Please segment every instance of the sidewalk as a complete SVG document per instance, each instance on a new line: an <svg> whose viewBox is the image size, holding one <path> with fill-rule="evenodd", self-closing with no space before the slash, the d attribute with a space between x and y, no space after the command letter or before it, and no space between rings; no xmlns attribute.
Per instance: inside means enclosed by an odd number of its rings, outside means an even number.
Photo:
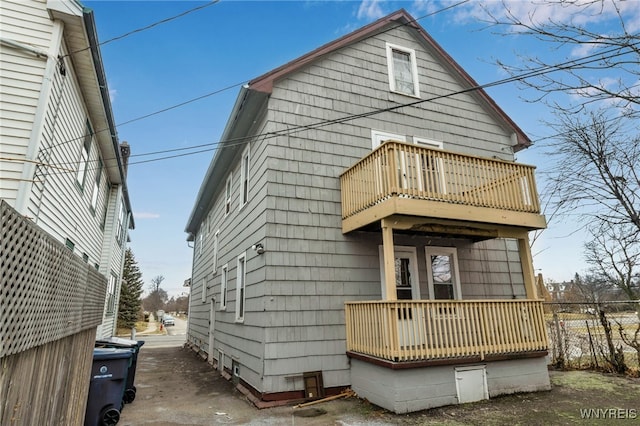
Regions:
<svg viewBox="0 0 640 426"><path fill-rule="evenodd" d="M158 325L160 325L154 320L150 319L147 327L144 331L138 332L135 334L138 336L142 335L155 334L158 329ZM163 327L163 330L166 334L166 329L165 331Z"/></svg>

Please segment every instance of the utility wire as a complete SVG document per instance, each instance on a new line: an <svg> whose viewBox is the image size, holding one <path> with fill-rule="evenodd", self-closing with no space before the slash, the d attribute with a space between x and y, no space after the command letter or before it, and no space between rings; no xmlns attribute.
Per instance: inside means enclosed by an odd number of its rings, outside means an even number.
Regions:
<svg viewBox="0 0 640 426"><path fill-rule="evenodd" d="M231 85L226 87L188 100L145 115L117 124L116 127L118 127L148 118L155 115L174 109L181 107L186 105L200 100L223 92L242 85L246 84L250 80L245 80L245 81Z"/></svg>
<svg viewBox="0 0 640 426"><path fill-rule="evenodd" d="M180 18L186 15L203 9L213 5L219 2L221 0L212 0L204 4L185 11L178 14L161 20L140 28L135 29L119 36L114 37L103 42L98 43L98 47L130 36L153 28L157 26L161 25ZM86 47L69 53L65 55L60 57L61 58L69 57L75 54L91 49L91 45Z"/></svg>
<svg viewBox="0 0 640 426"><path fill-rule="evenodd" d="M615 48L607 51L568 61L558 64L540 67L522 74L480 85L473 86L465 89L407 103L381 109L377 109L363 113L357 114L352 114L335 119L321 121L306 125L299 125L288 129L260 134L225 140L224 142L233 142L230 144L225 144L225 148L244 143L246 140L263 137L269 138L294 134L306 130L322 127L333 124L343 123L354 119L363 118L385 112L394 111L403 108L471 92L491 87L493 87L542 75L552 72L569 69L575 66L581 66L604 59L609 59L627 54L632 52L618 52L620 48ZM168 151L158 151L151 153L138 154L134 156L154 155L164 153ZM223 141L196 146L197 148L209 145L216 145ZM608 56L603 55L616 51L618 53ZM186 150L191 149L191 147L186 147L179 150ZM630 44L629 49L635 46ZM638 41L635 45L640 45Z"/></svg>
<svg viewBox="0 0 640 426"><path fill-rule="evenodd" d="M543 75L552 72L570 69L606 59L610 59L632 53L632 51L621 51L625 48L632 49L637 46L640 41L621 48L617 47L576 59L553 65L542 66L514 76L480 85L473 86L465 89L386 108L374 110L358 114L352 114L334 119L320 121L306 125L299 125L287 129L242 137L193 146L133 155L130 157L137 157L162 154L172 152L185 151L209 146L213 148L208 149L128 163L129 165L153 162L197 154L218 149L221 142L225 142L223 149L243 144L248 140L256 138L270 139L275 137L292 135L303 131L341 123L382 113L394 111L406 107L413 106L483 89L497 86ZM59 163L59 165L77 164L79 162Z"/></svg>
<svg viewBox="0 0 640 426"><path fill-rule="evenodd" d="M225 147L230 147L249 139L258 137L270 138L283 135L293 134L302 131L348 121L423 103L482 89L542 75L547 72L551 72L585 65L589 63L624 55L631 52L620 52L624 48L618 47L555 65L540 67L519 75L481 85L474 86L460 91L421 100L384 109L375 110L364 113L346 116L337 119L322 121L308 125L297 126L284 130L226 140ZM119 126L143 119L196 101L246 83L242 82L186 101L117 125ZM133 155L131 157L155 155L165 153L189 150L209 146L217 146L219 141L206 144ZM377 35L409 24L468 2L470 0L465 0L405 23L371 35ZM138 162L131 162L128 164L136 164L164 160L187 155L192 155L212 150L208 149L174 156L167 156L155 159ZM608 57L604 55L617 51L618 53ZM70 141L59 142L54 147L63 144ZM78 162L60 163L63 164L78 164ZM631 48L639 43L625 46ZM192 10L196 10L212 4L212 3ZM85 137L83 136L71 140L77 140ZM190 12L186 11L183 15Z"/></svg>
<svg viewBox="0 0 640 426"><path fill-rule="evenodd" d="M133 119L118 124L117 127L124 125L168 111L188 104L210 96L242 85L247 83L252 80L245 80L245 81L227 87L183 102ZM395 29L416 23L420 20L427 18L446 11L469 2L471 0L463 0L459 2L433 12L427 14L409 21L406 23L396 25L385 30L368 36L362 39L365 40L371 37L386 33ZM309 58L299 63L303 65L317 58Z"/></svg>
<svg viewBox="0 0 640 426"><path fill-rule="evenodd" d="M251 80L246 80L241 82L182 102L147 114L139 117L134 118L124 122L116 124L116 128L172 110L225 91L240 86L249 82ZM461 1L419 17L402 24L395 25L383 31L377 32L366 37L362 40L388 32L395 29L413 24L420 20L424 19L449 10L469 2L471 0L463 0ZM53 148L82 139L86 136L82 135L78 137L59 142L50 148ZM108 40L100 45L107 43L114 40L119 39L144 29L139 29L118 37ZM214 3L210 3L205 6L201 6L177 16L182 16L185 14L213 4ZM300 61L301 65L304 65L313 59L308 58L304 61ZM93 132L97 134L106 131L110 129L100 129ZM157 25L157 23L143 28L145 29ZM173 17L163 21L166 21L177 18ZM88 47L77 52L91 48ZM218 2L219 0L214 1Z"/></svg>

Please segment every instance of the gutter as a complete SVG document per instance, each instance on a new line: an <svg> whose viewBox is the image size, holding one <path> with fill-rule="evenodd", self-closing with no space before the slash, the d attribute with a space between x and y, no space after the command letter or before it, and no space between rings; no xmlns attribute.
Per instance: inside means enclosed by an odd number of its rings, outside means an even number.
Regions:
<svg viewBox="0 0 640 426"><path fill-rule="evenodd" d="M123 191L123 195L128 212L132 212L126 180L126 174L123 166L115 123L113 116L108 87L99 48L93 10L85 7L83 10L83 18L89 43L89 46L93 60L104 109L109 127L110 134L117 162L122 184ZM133 216L129 225L129 229L134 229Z"/></svg>
<svg viewBox="0 0 640 426"><path fill-rule="evenodd" d="M213 176L217 169L217 164L221 162L220 158L224 155L227 150L225 143L230 137L237 124L238 118L245 104L248 100L251 90L248 85L243 85L241 88L235 103L221 137L219 145L203 179L202 183L197 195L193 209L189 217L185 231L188 234L187 241L193 241L197 232L196 223L199 222L198 218L202 215L206 205L202 205L203 198L207 195L212 195L209 186L213 180Z"/></svg>

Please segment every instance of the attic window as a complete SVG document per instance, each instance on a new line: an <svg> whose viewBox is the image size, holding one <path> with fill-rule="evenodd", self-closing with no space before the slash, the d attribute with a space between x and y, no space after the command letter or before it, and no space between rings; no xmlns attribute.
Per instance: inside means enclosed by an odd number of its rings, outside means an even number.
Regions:
<svg viewBox="0 0 640 426"><path fill-rule="evenodd" d="M414 50L387 43L386 46L389 81L391 91L415 97L420 97L416 57Z"/></svg>

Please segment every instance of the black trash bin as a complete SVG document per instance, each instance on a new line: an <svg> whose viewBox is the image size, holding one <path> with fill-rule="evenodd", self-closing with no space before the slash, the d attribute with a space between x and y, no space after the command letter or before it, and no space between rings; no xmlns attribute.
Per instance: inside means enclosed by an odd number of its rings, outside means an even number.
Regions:
<svg viewBox="0 0 640 426"><path fill-rule="evenodd" d="M108 348L128 349L132 351L132 356L127 378L123 399L124 403L130 403L134 401L136 396L135 376L137 363L137 358L141 347L146 342L114 337L96 340L95 347Z"/></svg>
<svg viewBox="0 0 640 426"><path fill-rule="evenodd" d="M112 426L118 423L123 405L123 396L127 379L127 374L131 363L132 351L128 349L104 348L94 348L89 391L84 426Z"/></svg>

